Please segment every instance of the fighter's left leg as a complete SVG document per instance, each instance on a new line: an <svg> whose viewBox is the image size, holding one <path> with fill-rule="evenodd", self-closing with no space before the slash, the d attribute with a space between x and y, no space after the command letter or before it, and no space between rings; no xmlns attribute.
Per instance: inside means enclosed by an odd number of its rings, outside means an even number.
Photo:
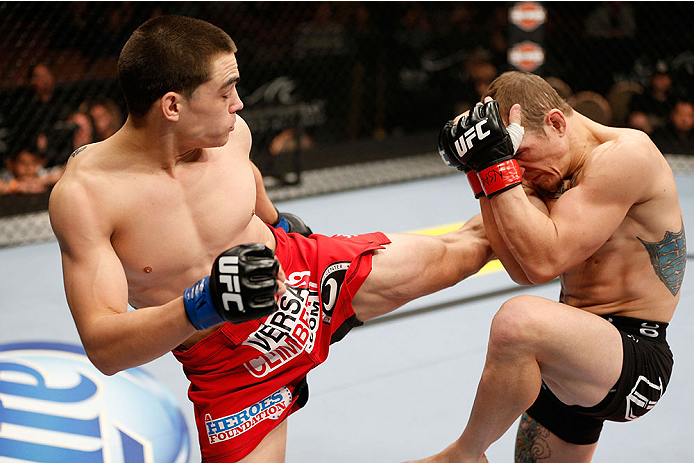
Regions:
<svg viewBox="0 0 694 463"><path fill-rule="evenodd" d="M492 322L486 361L468 423L460 438L438 455L422 461L473 462L485 462L485 450L504 434L519 416L532 405L539 393L543 379L561 403L586 407L595 406L605 398L620 376L623 357L621 333L605 319L583 310L534 296L518 296L504 303Z"/></svg>
<svg viewBox="0 0 694 463"><path fill-rule="evenodd" d="M515 463L586 463L590 462L597 446L597 443L581 445L567 442L558 437L526 413L521 416L517 432L514 459Z"/></svg>

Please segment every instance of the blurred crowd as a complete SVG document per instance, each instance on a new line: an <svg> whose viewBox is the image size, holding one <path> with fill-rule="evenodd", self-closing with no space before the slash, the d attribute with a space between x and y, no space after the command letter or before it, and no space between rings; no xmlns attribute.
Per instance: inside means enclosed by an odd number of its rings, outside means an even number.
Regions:
<svg viewBox="0 0 694 463"><path fill-rule="evenodd" d="M237 43L244 80L239 84L249 112L262 99L278 104L324 100L327 114L322 127L276 126L266 134L254 129L254 149L264 148L271 156L324 142L386 137L436 129L442 122L472 106L497 75L508 69L508 3L348 2L319 2L308 6L299 2L237 2L233 3L177 2L173 4L114 2L103 7L82 2L70 2L57 8L42 4L15 5L0 29L12 23L23 24L11 31L34 30L36 34L22 54L4 54L26 67L28 77L0 82L5 100L0 107L0 195L45 192L56 182L69 155L78 147L108 138L123 124L127 108L119 96L115 69L98 63L115 63L119 50L136 25L157 14L186 14L210 20L231 33ZM694 106L691 93L694 57L685 44L692 38L691 17L678 13L676 2L661 8L628 2L548 3L544 36L547 64L538 70L576 110L604 124L639 129L649 134L664 154L694 154ZM110 91L94 91L60 81L67 67L52 55L72 49L88 72L101 69L111 80ZM648 32L666 27L673 33L650 41ZM257 98L259 88L275 79L286 86L265 85L263 98ZM27 47L42 43L43 55ZM9 35L10 42L24 39ZM60 28L59 14L66 15Z"/></svg>
<svg viewBox="0 0 694 463"><path fill-rule="evenodd" d="M61 89L56 85L55 78L49 66L44 63L37 63L30 68L30 95L26 98L21 110L14 113L9 140L10 149L5 161L5 169L0 172L0 194L14 194L41 193L49 190L57 181L70 154L81 146L106 139L117 131L124 121L123 111L113 100L103 97L92 97L78 103L73 107L61 93Z"/></svg>

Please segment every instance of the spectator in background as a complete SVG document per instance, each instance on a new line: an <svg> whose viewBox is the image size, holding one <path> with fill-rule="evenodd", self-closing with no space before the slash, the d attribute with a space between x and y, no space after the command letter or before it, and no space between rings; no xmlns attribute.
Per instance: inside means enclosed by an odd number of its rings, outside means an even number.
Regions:
<svg viewBox="0 0 694 463"><path fill-rule="evenodd" d="M55 91L55 78L46 64L40 63L33 66L31 78L31 85L34 91L35 99L42 103L46 103L50 102L54 95Z"/></svg>
<svg viewBox="0 0 694 463"><path fill-rule="evenodd" d="M638 48L636 42L638 26L635 9L629 2L619 1L595 2L595 7L585 19L584 38L582 47L587 53L587 62L582 66L584 74L592 83L592 90L603 95L616 82L631 71ZM610 57L604 59L599 57Z"/></svg>
<svg viewBox="0 0 694 463"><path fill-rule="evenodd" d="M6 170L0 174L0 194L8 194L19 193L23 194L42 193L46 191L56 183L62 173L62 167L47 169L44 167L45 161L35 150L26 148L18 151L6 161Z"/></svg>
<svg viewBox="0 0 694 463"><path fill-rule="evenodd" d="M95 141L101 141L107 139L122 127L124 121L122 112L118 105L112 100L108 98L98 98L87 104L87 111L82 111L89 114L93 121L95 129Z"/></svg>
<svg viewBox="0 0 694 463"><path fill-rule="evenodd" d="M629 2L613 1L605 1L598 5L587 17L585 23L586 27L585 31L587 36L605 39L613 39L632 38L636 36L637 28L637 22L633 6L629 5Z"/></svg>
<svg viewBox="0 0 694 463"><path fill-rule="evenodd" d="M628 122L630 127L641 130L650 135L657 129L664 126L668 119L670 110L674 104L674 98L672 94L673 88L673 82L670 74L668 65L665 61L659 60L656 64L654 70L649 79L649 84L645 89L643 93L634 95L630 103L630 108Z"/></svg>
<svg viewBox="0 0 694 463"><path fill-rule="evenodd" d="M678 99L670 113L670 117L668 122L665 126L655 130L653 134L653 140L663 154L681 154L694 155L694 104L690 100Z"/></svg>
<svg viewBox="0 0 694 463"><path fill-rule="evenodd" d="M80 147L94 142L95 138L96 130L94 122L90 115L82 112L75 112L68 117L68 122L74 124L75 128L72 139L72 149L73 151Z"/></svg>
<svg viewBox="0 0 694 463"><path fill-rule="evenodd" d="M480 48L470 53L464 63L464 71L463 76L468 79L462 82L460 90L460 98L455 104L455 114L460 114L473 107L476 103L481 101L481 96L487 91L489 84L498 76L498 70L491 60L491 56L487 50Z"/></svg>
<svg viewBox="0 0 694 463"><path fill-rule="evenodd" d="M60 121L64 121L71 110L65 103L64 95L56 86L56 79L46 63L38 63L31 67L30 74L30 91L25 100L20 101L15 107L15 111L10 113L8 119L12 125L11 146L10 151L16 151L28 146L35 146L39 155L45 158L48 157L48 149L55 131L60 129L55 127Z"/></svg>

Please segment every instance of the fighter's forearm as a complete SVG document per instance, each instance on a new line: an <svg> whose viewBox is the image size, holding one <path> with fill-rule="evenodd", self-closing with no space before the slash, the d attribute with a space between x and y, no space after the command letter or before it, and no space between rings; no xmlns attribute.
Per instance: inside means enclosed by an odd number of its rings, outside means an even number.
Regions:
<svg viewBox="0 0 694 463"><path fill-rule="evenodd" d="M503 265L510 277L517 283L521 285L530 285L532 284L515 257L508 248L499 232L493 210L487 197L480 198L480 204L484 221L484 228L490 244L496 255Z"/></svg>
<svg viewBox="0 0 694 463"><path fill-rule="evenodd" d="M123 370L145 364L162 356L178 346L197 331L189 321L184 310L182 298L178 298L161 306L141 308L137 310L123 313L106 311L101 315L95 316L77 325L86 352L93 364L104 374L111 375Z"/></svg>
<svg viewBox="0 0 694 463"><path fill-rule="evenodd" d="M544 283L553 279L561 273L560 245L554 224L548 214L540 210L532 204L521 188L516 188L496 196L489 200L494 216L497 230L506 247L530 282L535 284Z"/></svg>

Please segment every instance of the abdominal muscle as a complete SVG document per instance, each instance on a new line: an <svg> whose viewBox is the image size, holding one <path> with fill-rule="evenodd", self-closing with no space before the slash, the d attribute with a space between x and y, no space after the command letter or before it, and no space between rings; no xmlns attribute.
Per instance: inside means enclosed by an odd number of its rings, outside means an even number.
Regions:
<svg viewBox="0 0 694 463"><path fill-rule="evenodd" d="M561 302L587 311L599 315L612 315L636 318L653 321L668 322L672 317L680 295L673 296L666 286L658 279L650 265L640 268L632 263L631 271L616 275L609 275L610 272L605 270L593 273L568 272L561 276L562 289Z"/></svg>

